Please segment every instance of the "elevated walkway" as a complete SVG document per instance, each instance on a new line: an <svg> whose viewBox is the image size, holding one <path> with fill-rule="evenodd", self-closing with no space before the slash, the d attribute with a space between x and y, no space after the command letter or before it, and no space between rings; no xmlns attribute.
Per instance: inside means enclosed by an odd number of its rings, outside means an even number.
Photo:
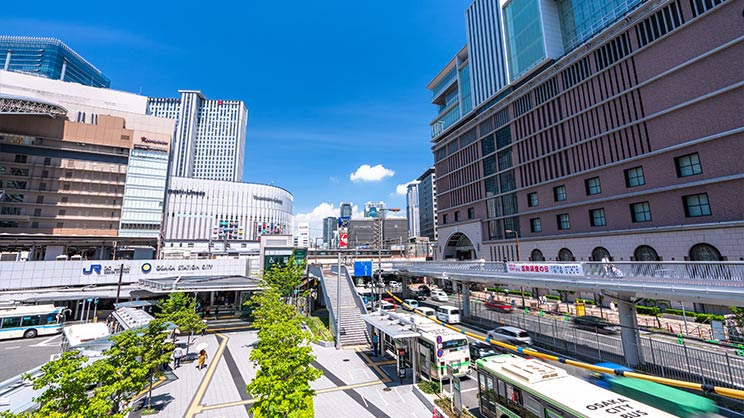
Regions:
<svg viewBox="0 0 744 418"><path fill-rule="evenodd" d="M572 291L582 291L609 294L621 294L626 297L670 300L678 300L727 306L740 304L744 297L744 262L526 262L514 263L471 261L458 261L400 262L396 261L391 264L391 270L405 274L426 276L468 283L498 284Z"/></svg>
<svg viewBox="0 0 744 418"><path fill-rule="evenodd" d="M361 299L356 293L346 266L341 265L340 296L337 292L338 286L338 265L327 267L311 266L311 274L320 280L323 290L326 305L329 311L331 321L334 325L335 330L336 319L340 314L340 346L364 345L368 344L366 325L360 315L367 313Z"/></svg>

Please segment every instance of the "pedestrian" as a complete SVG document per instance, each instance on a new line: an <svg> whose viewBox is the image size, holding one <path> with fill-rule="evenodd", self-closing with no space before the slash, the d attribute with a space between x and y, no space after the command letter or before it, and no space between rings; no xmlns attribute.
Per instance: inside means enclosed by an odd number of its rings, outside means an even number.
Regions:
<svg viewBox="0 0 744 418"><path fill-rule="evenodd" d="M215 306L214 313L214 319L216 320L218 319L219 311L219 306Z"/></svg>
<svg viewBox="0 0 744 418"><path fill-rule="evenodd" d="M200 351L198 361L197 368L201 370L204 367L206 359L207 359L207 353L204 349Z"/></svg>
<svg viewBox="0 0 744 418"><path fill-rule="evenodd" d="M379 337L377 333L373 333L372 340L373 345L374 355L376 358L378 355L378 351Z"/></svg>
<svg viewBox="0 0 744 418"><path fill-rule="evenodd" d="M204 336L207 328L207 320L206 319L202 320L205 326L201 329L201 336Z"/></svg>
<svg viewBox="0 0 744 418"><path fill-rule="evenodd" d="M180 346L176 346L173 353L174 363L174 369L176 369L181 366L180 365L181 360L183 356L183 350Z"/></svg>

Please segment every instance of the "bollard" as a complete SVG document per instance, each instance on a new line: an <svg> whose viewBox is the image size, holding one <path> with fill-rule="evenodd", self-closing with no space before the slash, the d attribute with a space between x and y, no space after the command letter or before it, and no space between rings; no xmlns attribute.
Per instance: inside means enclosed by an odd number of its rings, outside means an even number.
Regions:
<svg viewBox="0 0 744 418"><path fill-rule="evenodd" d="M677 334L677 344L682 345L686 344L684 342L684 340L683 336L680 332L680 334Z"/></svg>

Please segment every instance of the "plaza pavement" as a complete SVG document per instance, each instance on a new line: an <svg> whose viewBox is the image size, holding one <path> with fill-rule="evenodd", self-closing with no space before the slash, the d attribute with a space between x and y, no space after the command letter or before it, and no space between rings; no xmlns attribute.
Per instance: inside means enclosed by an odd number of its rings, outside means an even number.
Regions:
<svg viewBox="0 0 744 418"><path fill-rule="evenodd" d="M191 343L192 348L201 343L207 343L208 360L206 369L198 370L195 366L195 362L185 363L173 371L177 379L162 382L153 389L153 404L157 405L158 412L147 417L168 418L196 418L249 417L248 409L254 400L245 392L245 385L255 377L255 369L249 357L252 346L257 340L257 331L253 330L219 332L195 337ZM316 392L314 403L316 417L347 418L417 418L432 417L432 412L414 395L412 385L401 385L387 377L381 370L380 365L387 365L389 361L374 362L359 348L348 348L341 350L312 345L316 359L313 366L323 371L324 375L310 385ZM133 411L129 417L139 417L139 411ZM182 337L179 341L185 344L186 338Z"/></svg>

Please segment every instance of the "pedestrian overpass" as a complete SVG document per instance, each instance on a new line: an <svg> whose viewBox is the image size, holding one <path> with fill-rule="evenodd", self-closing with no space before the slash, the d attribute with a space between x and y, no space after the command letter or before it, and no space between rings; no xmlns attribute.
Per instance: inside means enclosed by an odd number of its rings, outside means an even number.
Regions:
<svg viewBox="0 0 744 418"><path fill-rule="evenodd" d="M470 317L470 297L469 284L476 283L491 285L500 284L518 287L529 287L580 292L592 292L617 298L624 354L629 364L636 365L642 361L638 349L639 336L634 304L642 298L685 301L726 306L741 305L744 300L744 262L510 262L460 261L433 261L415 262L395 261L390 264L381 266L389 273L396 273L402 276L424 276L462 283L463 316Z"/></svg>

